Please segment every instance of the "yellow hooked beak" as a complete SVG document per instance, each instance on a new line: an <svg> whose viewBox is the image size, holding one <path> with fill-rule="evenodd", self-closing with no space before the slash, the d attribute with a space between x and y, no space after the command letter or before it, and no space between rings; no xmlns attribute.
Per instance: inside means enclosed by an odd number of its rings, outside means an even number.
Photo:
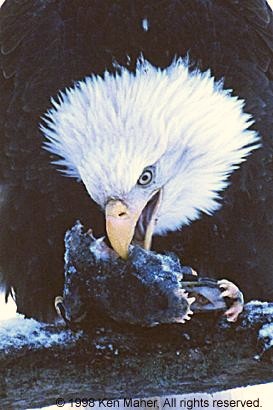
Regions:
<svg viewBox="0 0 273 410"><path fill-rule="evenodd" d="M106 222L106 229L109 240L114 250L118 253L121 258L126 259L128 256L128 249L131 242L133 238L136 225L139 217L141 213L142 209L133 211L130 211L128 207L124 203L119 200L110 200L106 206L105 212Z"/></svg>
<svg viewBox="0 0 273 410"><path fill-rule="evenodd" d="M107 204L105 209L106 225L107 236L113 248L121 258L126 259L128 256L128 252L129 246L134 236L136 226L139 218L146 204L142 206L131 209L123 202L120 200L110 200ZM151 245L154 228L156 221L156 219L152 217L147 227L143 244L145 249L150 249ZM153 215L157 212L160 200L158 200L154 210ZM161 195L159 197L161 200Z"/></svg>

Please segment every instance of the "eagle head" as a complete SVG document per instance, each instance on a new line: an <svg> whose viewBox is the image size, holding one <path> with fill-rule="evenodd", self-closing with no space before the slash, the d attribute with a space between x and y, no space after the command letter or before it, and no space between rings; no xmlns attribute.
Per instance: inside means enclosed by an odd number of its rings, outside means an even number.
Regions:
<svg viewBox="0 0 273 410"><path fill-rule="evenodd" d="M57 163L65 174L82 181L92 199L98 203L105 213L107 235L113 247L121 257L126 258L131 240L140 241L146 249L150 248L153 234L161 234L176 230L199 217L202 212L211 214L219 208L220 193L227 185L229 176L259 144L256 132L248 129L253 122L250 115L243 112L243 101L231 95L231 90L224 90L222 82L216 82L209 72L189 71L187 60L177 59L166 69L157 68L142 58L138 61L134 73L121 66L114 75L106 71L103 76L91 75L60 94L56 100L52 100L52 108L45 114L42 130L46 138L44 148L60 157Z"/></svg>

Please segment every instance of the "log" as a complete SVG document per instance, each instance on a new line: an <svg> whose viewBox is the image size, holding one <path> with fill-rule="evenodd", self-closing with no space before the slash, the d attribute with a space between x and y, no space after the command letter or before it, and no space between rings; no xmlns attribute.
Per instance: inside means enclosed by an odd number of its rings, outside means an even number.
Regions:
<svg viewBox="0 0 273 410"><path fill-rule="evenodd" d="M56 340L51 344L11 344L0 352L0 408L23 409L55 404L59 396L68 402L78 397L91 399L145 397L196 392L212 392L235 387L272 381L273 303L253 301L246 304L244 310L236 323L229 323L223 315L225 305L219 298L216 287L212 286L213 292L209 292L208 303L202 302L207 309L193 309L194 303L190 303L194 313L190 321L183 323L173 320L177 315L177 299L172 300L174 310L169 310L167 315L162 314L155 319L154 310L157 306L156 298L161 297L160 308L165 297L170 301L170 292L176 292L181 273L174 279L171 271L167 287L160 296L158 284L149 283L150 276L145 276L147 289L143 290L137 281L135 287L123 283L116 289L108 285L118 283L120 272L117 268L115 280L110 279L100 287L94 277L104 275L100 263L93 272L93 277L90 283L96 287L91 292L86 276L94 264L86 254L91 249L88 237L92 239L91 233L85 234L78 224L66 237L66 278L63 298L66 323L48 324L39 324L35 336L40 341L42 333L45 340ZM151 306L146 302L139 306L138 288L152 299ZM129 286L128 294L119 300L130 310L123 313L118 301L118 292L126 290ZM188 309L186 297L182 304L182 314ZM132 299L138 306L126 299L136 289ZM109 309L111 299L114 304L114 312ZM74 306L71 301L73 291L76 297ZM173 265L176 272L180 269L178 265ZM186 276L190 272L181 267ZM210 297L215 304L210 306ZM102 298L101 289L106 291ZM154 321L162 321L155 326ZM90 309L85 309L90 302Z"/></svg>

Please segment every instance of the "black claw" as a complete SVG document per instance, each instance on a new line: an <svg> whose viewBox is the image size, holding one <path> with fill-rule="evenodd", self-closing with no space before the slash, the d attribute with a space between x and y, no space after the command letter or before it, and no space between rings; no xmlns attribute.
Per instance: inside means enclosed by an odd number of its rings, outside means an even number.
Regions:
<svg viewBox="0 0 273 410"><path fill-rule="evenodd" d="M181 268L181 272L180 272L183 276L183 280L186 281L196 281L197 276L192 274L193 271L191 267L187 266L182 266Z"/></svg>
<svg viewBox="0 0 273 410"><path fill-rule="evenodd" d="M58 302L55 306L57 311L58 311L63 320L65 321L66 325L70 325L70 321L66 318L66 313L64 305L62 302Z"/></svg>

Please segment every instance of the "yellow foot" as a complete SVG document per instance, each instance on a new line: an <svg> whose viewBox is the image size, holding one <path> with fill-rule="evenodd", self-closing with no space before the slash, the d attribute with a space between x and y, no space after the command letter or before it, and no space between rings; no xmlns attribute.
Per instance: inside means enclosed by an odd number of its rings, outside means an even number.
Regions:
<svg viewBox="0 0 273 410"><path fill-rule="evenodd" d="M242 292L239 289L235 284L225 279L222 279L217 282L221 290L224 290L221 294L222 297L228 297L232 302L231 306L229 308L224 314L227 318L228 321L233 322L237 321L239 314L242 312L244 304L244 300Z"/></svg>

